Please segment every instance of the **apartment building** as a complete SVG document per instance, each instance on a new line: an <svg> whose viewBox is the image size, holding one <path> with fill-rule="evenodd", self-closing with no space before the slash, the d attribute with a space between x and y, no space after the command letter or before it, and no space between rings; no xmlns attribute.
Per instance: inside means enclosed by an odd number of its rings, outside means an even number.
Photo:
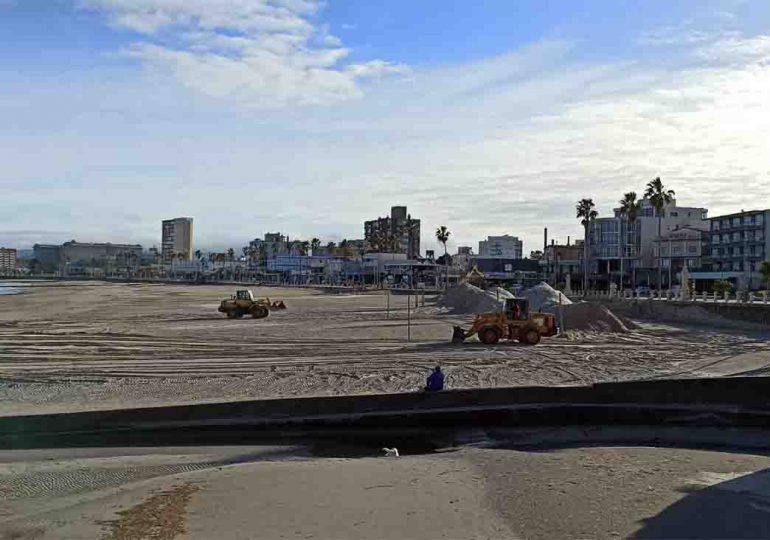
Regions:
<svg viewBox="0 0 770 540"><path fill-rule="evenodd" d="M0 271L5 270L15 270L17 266L17 250L13 248L4 248L0 247Z"/></svg>
<svg viewBox="0 0 770 540"><path fill-rule="evenodd" d="M708 258L712 272L726 272L739 273L744 285L755 288L760 286L761 279L759 269L762 262L770 259L770 209L763 210L744 211L737 213L709 218Z"/></svg>
<svg viewBox="0 0 770 540"><path fill-rule="evenodd" d="M598 218L590 224L588 241L589 273L596 278L617 282L620 278L621 258L626 283L629 275L634 269L646 271L647 276L653 275L656 264L655 244L658 237L665 237L674 230L686 227L707 231L709 227L707 219L707 209L698 207L688 207L678 206L675 199L665 206L660 216L646 197L642 202L641 209L634 223L630 223L617 207L613 217ZM660 220L660 235L658 230Z"/></svg>
<svg viewBox="0 0 770 540"><path fill-rule="evenodd" d="M193 247L193 218L187 217L181 217L162 221L162 230L161 257L163 262L168 263L175 259L192 260L194 252Z"/></svg>
<svg viewBox="0 0 770 540"><path fill-rule="evenodd" d="M407 206L392 206L390 217L383 217L364 222L364 238L366 247L373 251L387 253L405 253L409 259L415 259L420 257L420 231L421 225L419 219L413 219L407 211Z"/></svg>
<svg viewBox="0 0 770 540"><path fill-rule="evenodd" d="M478 257L486 258L522 259L523 255L523 244L519 237L507 235L500 236L488 236L486 240L479 241Z"/></svg>

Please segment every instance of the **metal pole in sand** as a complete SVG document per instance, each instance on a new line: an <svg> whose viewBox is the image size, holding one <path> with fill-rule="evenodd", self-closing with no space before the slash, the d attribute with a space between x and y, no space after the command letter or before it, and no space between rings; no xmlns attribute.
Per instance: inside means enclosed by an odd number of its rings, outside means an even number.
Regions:
<svg viewBox="0 0 770 540"><path fill-rule="evenodd" d="M562 304L562 293L559 293L559 316L560 321L559 323L562 334L565 330L564 325L563 311Z"/></svg>
<svg viewBox="0 0 770 540"><path fill-rule="evenodd" d="M390 289L388 288L386 292L386 318L389 319L390 299Z"/></svg>
<svg viewBox="0 0 770 540"><path fill-rule="evenodd" d="M411 293L409 293L407 297L407 341L411 341Z"/></svg>

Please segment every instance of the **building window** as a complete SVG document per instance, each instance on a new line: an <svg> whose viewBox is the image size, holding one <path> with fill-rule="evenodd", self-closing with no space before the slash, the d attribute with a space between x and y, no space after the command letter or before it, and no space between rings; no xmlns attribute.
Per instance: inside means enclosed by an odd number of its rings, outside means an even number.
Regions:
<svg viewBox="0 0 770 540"><path fill-rule="evenodd" d="M715 231L716 231L720 229L719 225L719 221L711 221L711 229Z"/></svg>
<svg viewBox="0 0 770 540"><path fill-rule="evenodd" d="M668 214L672 217L678 217L678 212L673 211Z"/></svg>
<svg viewBox="0 0 770 540"><path fill-rule="evenodd" d="M733 226L740 226L741 222L741 218L739 217L735 217L732 221Z"/></svg>
<svg viewBox="0 0 770 540"><path fill-rule="evenodd" d="M692 245L688 245L688 250L687 248L688 253L693 254L697 252L697 247L698 246L690 244Z"/></svg>

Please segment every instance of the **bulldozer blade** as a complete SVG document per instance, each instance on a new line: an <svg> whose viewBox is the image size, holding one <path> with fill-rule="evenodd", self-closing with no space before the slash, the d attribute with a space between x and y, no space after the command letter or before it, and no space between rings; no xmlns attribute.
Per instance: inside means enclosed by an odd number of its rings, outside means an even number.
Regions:
<svg viewBox="0 0 770 540"><path fill-rule="evenodd" d="M457 343L461 343L465 340L466 336L466 332L462 328L458 326L454 326L453 330L453 334L452 338L451 343L455 344Z"/></svg>
<svg viewBox="0 0 770 540"><path fill-rule="evenodd" d="M276 301L274 302L273 302L271 307L274 309L286 309L285 303L282 301Z"/></svg>

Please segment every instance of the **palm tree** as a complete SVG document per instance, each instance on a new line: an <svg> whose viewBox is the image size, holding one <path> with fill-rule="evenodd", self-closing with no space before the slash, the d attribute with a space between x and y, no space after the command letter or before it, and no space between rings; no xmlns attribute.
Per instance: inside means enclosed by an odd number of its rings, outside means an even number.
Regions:
<svg viewBox="0 0 770 540"><path fill-rule="evenodd" d="M340 241L339 246L342 256L346 261L352 256L350 242L344 238Z"/></svg>
<svg viewBox="0 0 770 540"><path fill-rule="evenodd" d="M234 278L233 277L233 265L235 254L235 253L233 248L229 248L226 255L227 257L227 261L229 261L229 271L230 279Z"/></svg>
<svg viewBox="0 0 770 540"><path fill-rule="evenodd" d="M576 217L580 219L581 224L584 228L584 254L583 267L584 271L583 284L583 294L586 294L588 286L588 248L589 226L598 215L593 200L584 198L579 201L576 206Z"/></svg>
<svg viewBox="0 0 770 540"><path fill-rule="evenodd" d="M299 244L300 253L303 255L307 255L310 248L310 242L306 241L300 241Z"/></svg>
<svg viewBox="0 0 770 540"><path fill-rule="evenodd" d="M662 260L660 256L662 219L665 206L670 203L675 195L674 190L666 190L660 178L661 177L657 177L647 184L645 192L645 197L649 199L650 203L655 209L658 219L658 243L659 247L658 266L658 290L662 289ZM669 287L672 285L669 282Z"/></svg>
<svg viewBox="0 0 770 540"><path fill-rule="evenodd" d="M631 229L634 225L641 209L641 201L638 200L636 192L627 192L620 201L620 211L621 217L626 219ZM621 251L620 267L621 283L621 290L623 290L623 279L624 275L623 268L623 264L625 252L625 242L626 238L623 233L623 219L620 220ZM635 288L635 273L636 265L634 264L632 270L632 289ZM634 240L634 246L637 244Z"/></svg>
<svg viewBox="0 0 770 540"><path fill-rule="evenodd" d="M310 244L310 248L312 251L312 255L318 255L318 250L319 252L321 245L321 240L315 237L311 239Z"/></svg>
<svg viewBox="0 0 770 540"><path fill-rule="evenodd" d="M201 250L195 250L194 252L194 256L197 261L200 261L202 254Z"/></svg>
<svg viewBox="0 0 770 540"><path fill-rule="evenodd" d="M326 246L327 253L332 257L335 253L336 247L337 247L335 242L331 241L329 241Z"/></svg>
<svg viewBox="0 0 770 540"><path fill-rule="evenodd" d="M445 253L444 259L445 265L445 289L449 288L448 287L448 265L449 259L447 249L447 242L451 234L451 232L443 225L436 228L435 235L437 241L443 245Z"/></svg>

